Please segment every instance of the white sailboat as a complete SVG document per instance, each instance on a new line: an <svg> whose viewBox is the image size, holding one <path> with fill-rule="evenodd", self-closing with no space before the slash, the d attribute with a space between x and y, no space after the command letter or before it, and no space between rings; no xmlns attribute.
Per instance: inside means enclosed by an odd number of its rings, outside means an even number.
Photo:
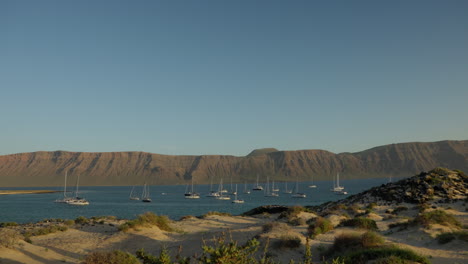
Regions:
<svg viewBox="0 0 468 264"><path fill-rule="evenodd" d="M340 186L339 179L339 174L338 172L336 179L336 183L334 180L334 185L332 189L330 190L333 191L335 194L340 195L344 195L348 194L344 189L344 187L342 186Z"/></svg>
<svg viewBox="0 0 468 264"><path fill-rule="evenodd" d="M238 199L237 194L237 185L236 183L235 190L236 190L235 193L235 199L231 202L234 203L244 203L244 200L240 199Z"/></svg>
<svg viewBox="0 0 468 264"><path fill-rule="evenodd" d="M131 200L140 200L140 199L139 197L135 195L134 188L135 190L135 186L133 186L129 196L130 201Z"/></svg>
<svg viewBox="0 0 468 264"><path fill-rule="evenodd" d="M208 195L205 196L208 197L216 197L220 196L220 193L217 191L216 191L213 189L212 178L210 178L210 191Z"/></svg>
<svg viewBox="0 0 468 264"><path fill-rule="evenodd" d="M143 187L142 197L141 198L142 202L152 202L151 198L150 197L150 193L149 188L146 183L145 183Z"/></svg>
<svg viewBox="0 0 468 264"><path fill-rule="evenodd" d="M270 191L269 181L269 177L267 177L267 180L265 192L264 196L267 197L277 197L280 196L276 193L272 191Z"/></svg>
<svg viewBox="0 0 468 264"><path fill-rule="evenodd" d="M260 185L259 184L259 176L257 173L257 180L256 184L253 188L252 190L257 191L262 191L263 189L264 188Z"/></svg>
<svg viewBox="0 0 468 264"><path fill-rule="evenodd" d="M315 188L318 187L314 184L313 173L312 175L312 184L307 187L311 188Z"/></svg>
<svg viewBox="0 0 468 264"><path fill-rule="evenodd" d="M185 199L199 199L200 197L200 195L198 193L194 192L193 180L193 176L192 178L191 183L191 190L190 192L186 192L185 195Z"/></svg>
<svg viewBox="0 0 468 264"><path fill-rule="evenodd" d="M247 185L248 184L244 183L244 194L250 194L250 190L247 189Z"/></svg>
<svg viewBox="0 0 468 264"><path fill-rule="evenodd" d="M292 192L292 190L288 189L287 181L286 183L285 181L285 190L282 192L286 194L291 194Z"/></svg>
<svg viewBox="0 0 468 264"><path fill-rule="evenodd" d="M72 199L72 198L67 196L67 189L66 191L67 183L67 179L68 169L65 173L65 181L64 185L63 198L59 199L57 199L53 202L58 203L68 203L66 202Z"/></svg>
<svg viewBox="0 0 468 264"><path fill-rule="evenodd" d="M76 186L75 197L70 199L66 201L67 204L74 205L89 205L89 202L85 199L81 197L79 197L79 176L78 174Z"/></svg>
<svg viewBox="0 0 468 264"><path fill-rule="evenodd" d="M221 200L230 200L231 198L230 196L223 194L225 193L223 188L222 181L223 183L222 179L221 179L218 189L219 196L215 197L216 199Z"/></svg>
<svg viewBox="0 0 468 264"><path fill-rule="evenodd" d="M295 193L290 196L293 198L306 198L306 194L304 193L299 192L299 188L298 179L296 179L296 184Z"/></svg>

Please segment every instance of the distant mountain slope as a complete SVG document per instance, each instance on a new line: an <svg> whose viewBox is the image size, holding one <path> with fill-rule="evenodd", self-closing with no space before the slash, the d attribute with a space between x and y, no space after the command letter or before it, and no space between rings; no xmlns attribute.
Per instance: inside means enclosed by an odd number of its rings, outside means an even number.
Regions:
<svg viewBox="0 0 468 264"><path fill-rule="evenodd" d="M193 176L195 183L209 183L212 178L216 184L222 176L225 182L240 182L252 182L258 174L264 181L267 175L274 181L286 180L293 181L297 178L301 180L310 180L313 174L315 180L327 180L339 172L342 179L375 177L402 176L410 175L439 166L453 168L468 171L468 140L463 141L445 141L426 143L406 143L386 145L355 153L344 153L336 154L323 150L279 151L271 148L252 151L248 156L240 157L221 155L179 156L164 155L141 152L111 152L103 153L69 152L64 151L24 153L0 156L0 187L9 186L60 186L63 182L65 171L68 171L70 186L75 180L77 175L80 175L80 185L131 185L146 182L150 184L186 184Z"/></svg>

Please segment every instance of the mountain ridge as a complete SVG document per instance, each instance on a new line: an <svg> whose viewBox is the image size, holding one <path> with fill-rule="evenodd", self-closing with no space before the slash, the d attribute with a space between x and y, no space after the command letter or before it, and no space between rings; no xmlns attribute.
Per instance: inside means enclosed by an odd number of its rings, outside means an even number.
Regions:
<svg viewBox="0 0 468 264"><path fill-rule="evenodd" d="M353 153L345 152L336 154L330 151L317 149L284 151L271 148L254 150L245 156L221 155L167 155L138 151L106 152L39 151L4 155L0 155L0 186L11 187L42 186L60 186L63 182L64 174L67 170L71 181L80 174L80 185L132 185L146 183L159 185L168 184L187 184L193 177L196 184L218 182L220 178L240 183L253 182L257 174L264 178L269 175L270 180L281 181L310 180L313 174L314 180L331 180L334 175L339 172L343 179L400 176L411 175L418 172L441 166L468 171L468 140L446 140L434 142L413 142L384 145Z"/></svg>

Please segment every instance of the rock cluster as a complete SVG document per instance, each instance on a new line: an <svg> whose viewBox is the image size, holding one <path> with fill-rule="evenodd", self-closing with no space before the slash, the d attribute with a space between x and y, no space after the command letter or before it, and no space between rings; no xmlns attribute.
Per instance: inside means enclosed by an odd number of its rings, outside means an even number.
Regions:
<svg viewBox="0 0 468 264"><path fill-rule="evenodd" d="M398 181L381 185L339 201L326 203L312 209L322 211L326 209L331 208L339 204L350 205L357 203L364 204L372 203L385 204L397 204L402 203L421 204L427 202L451 203L457 200L468 199L468 176L461 171L442 168L436 168L428 172L422 172L418 175Z"/></svg>

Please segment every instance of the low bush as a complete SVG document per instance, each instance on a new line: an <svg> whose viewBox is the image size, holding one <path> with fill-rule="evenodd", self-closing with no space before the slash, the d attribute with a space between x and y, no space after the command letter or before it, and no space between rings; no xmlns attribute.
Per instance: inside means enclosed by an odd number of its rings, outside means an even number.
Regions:
<svg viewBox="0 0 468 264"><path fill-rule="evenodd" d="M311 212L310 210L302 206L294 206L290 207L279 215L278 219L286 218L289 220L290 220L297 217L301 212Z"/></svg>
<svg viewBox="0 0 468 264"><path fill-rule="evenodd" d="M462 227L461 223L451 214L444 212L446 211L440 210L435 210L428 212L419 214L414 220L415 224L420 224L427 228L431 226L430 225L434 224L438 224L446 226L449 226Z"/></svg>
<svg viewBox="0 0 468 264"><path fill-rule="evenodd" d="M315 220L315 222L309 225L308 230L308 234L311 238L315 238L317 235L326 233L334 229L334 228L330 221L322 217L317 217Z"/></svg>
<svg viewBox="0 0 468 264"><path fill-rule="evenodd" d="M381 248L376 248L364 249L349 253L345 257L345 263L349 264L366 263L370 261L379 259L381 261L385 261L385 259L388 261L389 258L393 256L393 260L398 262L382 262L390 264L405 263L413 263L430 264L430 261L426 258L417 254L411 250L394 247L383 247Z"/></svg>
<svg viewBox="0 0 468 264"><path fill-rule="evenodd" d="M140 264L139 260L134 256L128 253L117 250L110 252L94 252L87 255L82 263L83 264Z"/></svg>
<svg viewBox="0 0 468 264"><path fill-rule="evenodd" d="M440 244L445 244L451 241L456 239L468 242L468 230L461 230L463 231L458 231L452 232L442 233L438 235L437 236L436 238Z"/></svg>
<svg viewBox="0 0 468 264"><path fill-rule="evenodd" d="M205 213L207 214L202 215L202 218L205 218L209 216L215 215L220 216L232 216L232 214L223 212L211 211L209 212Z"/></svg>
<svg viewBox="0 0 468 264"><path fill-rule="evenodd" d="M267 233L272 231L275 229L288 230L292 229L286 224L281 222L271 222L264 224L262 227L262 231L263 233Z"/></svg>
<svg viewBox="0 0 468 264"><path fill-rule="evenodd" d="M28 238L32 236L37 236L46 235L51 233L55 233L59 231L63 232L68 230L68 228L67 226L59 225L49 225L51 226L36 228L32 229L27 231L23 234L25 238Z"/></svg>
<svg viewBox="0 0 468 264"><path fill-rule="evenodd" d="M379 247L384 245L384 239L378 234L372 231L369 231L362 234L352 232L348 233L343 233L335 237L335 240L332 247L328 249L328 251L324 254L330 256L334 256L343 255L349 252L364 249Z"/></svg>
<svg viewBox="0 0 468 264"><path fill-rule="evenodd" d="M78 217L74 220L75 224L85 224L89 223L89 219L87 219L87 218L83 216L80 216Z"/></svg>
<svg viewBox="0 0 468 264"><path fill-rule="evenodd" d="M17 226L19 225L15 222L3 222L1 223L0 224L0 228L13 226Z"/></svg>
<svg viewBox="0 0 468 264"><path fill-rule="evenodd" d="M16 244L17 244L21 236L20 236L19 232L18 232L15 230L4 228L0 228L0 247L4 247L11 248Z"/></svg>
<svg viewBox="0 0 468 264"><path fill-rule="evenodd" d="M343 226L357 227L358 228L370 230L378 230L376 222L374 220L362 217L354 217L356 218L344 220L342 223Z"/></svg>
<svg viewBox="0 0 468 264"><path fill-rule="evenodd" d="M119 230L124 232L137 227L144 226L148 227L152 226L156 226L160 229L164 231L168 231L170 232L175 230L169 226L170 221L168 217L166 216L159 216L151 212L149 212L139 215L137 219L128 221L123 224L119 226Z"/></svg>
<svg viewBox="0 0 468 264"><path fill-rule="evenodd" d="M282 250L285 249L292 249L300 247L301 243L301 239L299 237L293 236L281 236L274 244L274 248Z"/></svg>

